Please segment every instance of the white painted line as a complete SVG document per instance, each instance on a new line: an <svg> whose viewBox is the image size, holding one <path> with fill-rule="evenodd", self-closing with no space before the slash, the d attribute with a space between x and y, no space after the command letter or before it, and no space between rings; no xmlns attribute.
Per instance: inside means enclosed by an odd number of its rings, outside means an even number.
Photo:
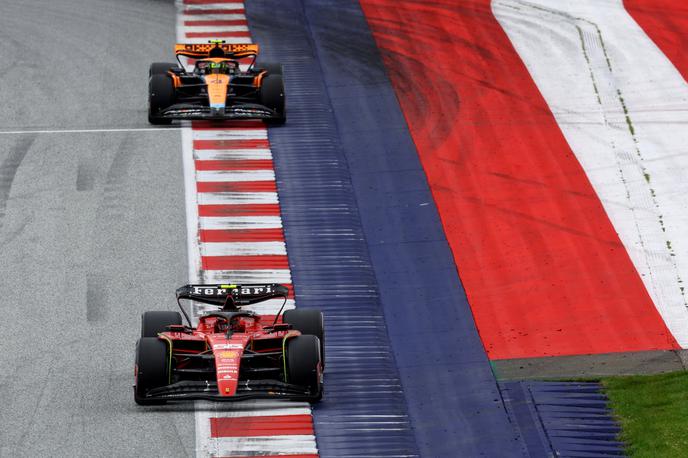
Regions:
<svg viewBox="0 0 688 458"><path fill-rule="evenodd" d="M272 241L267 242L209 242L200 244L201 252L201 256L241 256L264 255L286 255L286 250L284 242Z"/></svg>
<svg viewBox="0 0 688 458"><path fill-rule="evenodd" d="M238 149L234 150L195 150L194 153L195 158L199 160L242 160L265 159L272 159L272 155L270 149Z"/></svg>
<svg viewBox="0 0 688 458"><path fill-rule="evenodd" d="M247 32L249 28L245 25L240 25L228 26L224 25L210 26L190 26L186 25L185 28L185 33L202 32L210 32L214 33L227 32Z"/></svg>
<svg viewBox="0 0 688 458"><path fill-rule="evenodd" d="M688 130L676 126L688 126L688 85L677 70L625 10L621 1L582 0L567 2L556 0L494 0L492 6L493 10L551 109L565 137L583 168L661 316L682 348L688 347L688 292L684 288L688 281L688 157L685 153L688 142ZM548 37L544 46L542 37Z"/></svg>
<svg viewBox="0 0 688 458"><path fill-rule="evenodd" d="M186 4L182 6L185 11L194 10L244 10L244 2L238 2L224 3L220 2L218 3L212 3L190 4Z"/></svg>
<svg viewBox="0 0 688 458"><path fill-rule="evenodd" d="M212 414L216 414L221 411L223 417L243 417L266 416L272 416L286 414L310 414L310 404L303 402L293 402L285 403L284 401L266 400L248 400L241 403L223 407L215 404L205 402L198 406L199 409L206 411Z"/></svg>
<svg viewBox="0 0 688 458"><path fill-rule="evenodd" d="M192 131L194 140L222 140L235 139L239 140L256 139L268 139L267 129L263 128L234 128L230 129L225 129L221 130L217 129L201 129Z"/></svg>
<svg viewBox="0 0 688 458"><path fill-rule="evenodd" d="M198 203L202 205L221 204L259 204L278 203L278 197L276 192L256 192L252 193L234 192L204 192L197 195Z"/></svg>
<svg viewBox="0 0 688 458"><path fill-rule="evenodd" d="M181 130L181 137L183 161L184 182L186 209L187 237L187 246L189 269L189 283L198 283L200 276L201 263L198 243L199 225L198 207L196 199L195 166L192 154L192 145L191 130L188 126Z"/></svg>
<svg viewBox="0 0 688 458"><path fill-rule="evenodd" d="M263 269L259 270L208 270L203 272L203 279L204 283L212 284L229 282L236 283L282 283L291 284L292 281L289 269Z"/></svg>
<svg viewBox="0 0 688 458"><path fill-rule="evenodd" d="M212 171L196 171L197 182L235 182L258 181L275 181L274 170L232 170L230 171L214 170Z"/></svg>
<svg viewBox="0 0 688 458"><path fill-rule="evenodd" d="M212 230L233 229L261 229L282 228L282 222L280 216L239 216L235 217L200 217L200 228Z"/></svg>
<svg viewBox="0 0 688 458"><path fill-rule="evenodd" d="M244 307L241 309L246 309L262 315L276 315L283 303L283 299L278 300L273 302L269 301ZM295 309L294 300L287 300L284 306L283 311Z"/></svg>
<svg viewBox="0 0 688 458"><path fill-rule="evenodd" d="M122 128L100 129L67 129L45 130L27 130L5 131L0 131L0 135L10 135L33 134L64 134L87 133L121 133L140 132L154 132L167 131L177 133L182 127L163 127L161 128Z"/></svg>
<svg viewBox="0 0 688 458"><path fill-rule="evenodd" d="M262 315L276 315L285 300L282 299L274 299L276 300L271 300L261 303L242 307L242 310L249 310ZM196 312L198 317L204 313L217 311L216 307L202 305L204 304L199 304L199 306L195 308L195 314ZM295 308L294 300L289 299L285 304L283 310L290 310ZM232 279L228 279L225 281L229 281Z"/></svg>
<svg viewBox="0 0 688 458"><path fill-rule="evenodd" d="M230 44L251 44L251 39L247 37L222 37L221 39ZM206 44L213 37L201 37L191 38L184 36L181 42L191 44Z"/></svg>
<svg viewBox="0 0 688 458"><path fill-rule="evenodd" d="M229 456L233 453L239 452L281 454L317 454L318 452L315 446L315 437L311 435L282 435L278 436L253 437L249 438L216 438L217 444L217 454L213 456Z"/></svg>
<svg viewBox="0 0 688 458"><path fill-rule="evenodd" d="M182 25L178 26L177 30L189 30L186 28L195 27L182 24L187 21L206 20L246 20L245 14L241 13L222 13L218 14L199 14L179 16L182 20L180 22Z"/></svg>

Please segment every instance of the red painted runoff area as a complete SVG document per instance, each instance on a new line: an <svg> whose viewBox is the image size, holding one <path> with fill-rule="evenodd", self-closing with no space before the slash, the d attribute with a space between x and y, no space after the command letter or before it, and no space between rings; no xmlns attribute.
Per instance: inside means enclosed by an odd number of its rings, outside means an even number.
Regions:
<svg viewBox="0 0 688 458"><path fill-rule="evenodd" d="M588 180L529 73L491 11L489 0L462 1L360 0L394 86L422 162L480 334L490 359L499 359L679 348L664 324Z"/></svg>
<svg viewBox="0 0 688 458"><path fill-rule="evenodd" d="M688 47L688 3L684 0L624 0L624 7L650 38L661 50L678 70L686 81L688 81L688 55L685 51Z"/></svg>

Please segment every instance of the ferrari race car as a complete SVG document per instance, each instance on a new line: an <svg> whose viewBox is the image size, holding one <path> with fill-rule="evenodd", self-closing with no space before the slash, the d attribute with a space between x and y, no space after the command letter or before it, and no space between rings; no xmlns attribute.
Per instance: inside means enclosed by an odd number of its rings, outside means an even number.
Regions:
<svg viewBox="0 0 688 458"><path fill-rule="evenodd" d="M176 44L175 52L178 63L152 63L149 72L149 122L153 124L168 124L175 120L203 119L210 120L243 119L263 119L274 124L282 124L286 121L284 88L282 76L282 66L276 63L255 65L260 46L253 44L226 44L221 40L212 40L207 44ZM187 73L180 56L196 59L193 70ZM240 60L249 61L247 70L240 69Z"/></svg>
<svg viewBox="0 0 688 458"><path fill-rule="evenodd" d="M139 405L163 404L167 401L186 400L235 401L260 398L295 400L315 402L321 399L323 392L322 372L324 368L323 345L323 314L317 309L294 309L272 316L259 315L241 307L274 298L284 298L283 309L289 289L279 284L251 284L247 285L187 285L176 290L177 302L187 322L191 322L181 303L182 298L214 306L200 316L196 327L182 324L181 313L169 311L149 311L142 315L141 336L136 345L134 400Z"/></svg>

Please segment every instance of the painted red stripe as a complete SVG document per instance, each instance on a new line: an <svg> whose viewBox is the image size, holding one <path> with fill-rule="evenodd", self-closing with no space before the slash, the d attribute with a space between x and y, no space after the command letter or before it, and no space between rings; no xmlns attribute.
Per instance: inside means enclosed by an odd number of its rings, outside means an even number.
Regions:
<svg viewBox="0 0 688 458"><path fill-rule="evenodd" d="M246 31L223 31L219 32L189 32L184 35L188 38L194 38L215 37L221 37L219 38L227 37L250 37L250 32Z"/></svg>
<svg viewBox="0 0 688 458"><path fill-rule="evenodd" d="M315 454L282 454L278 455L260 455L260 458L319 458L319 455ZM256 458L256 455L249 455L251 456L244 455L240 456L236 455L224 457L213 457L216 458Z"/></svg>
<svg viewBox="0 0 688 458"><path fill-rule="evenodd" d="M313 435L313 424L311 415L282 415L280 416L225 417L223 418L210 418L211 437L238 437L261 436L296 435Z"/></svg>
<svg viewBox="0 0 688 458"><path fill-rule="evenodd" d="M184 25L189 27L198 26L247 26L248 24L247 19L227 19L225 20L190 20L184 21Z"/></svg>
<svg viewBox="0 0 688 458"><path fill-rule="evenodd" d="M220 122L222 123L208 121L192 121L192 128L195 130L216 130L221 131L233 128L249 129L253 130L257 129L266 130L266 126L262 121L256 120L232 120Z"/></svg>
<svg viewBox="0 0 688 458"><path fill-rule="evenodd" d="M245 14L245 11L243 7L235 9L188 9L184 10L183 14L188 15L207 15L230 14Z"/></svg>
<svg viewBox="0 0 688 458"><path fill-rule="evenodd" d="M489 0L419 2L414 0L360 0L379 47L420 156L483 343L491 359L652 350L678 348L677 343L664 324L585 173L562 134L550 110L504 31L492 14ZM420 73L415 70L427 60L434 63Z"/></svg>
<svg viewBox="0 0 688 458"><path fill-rule="evenodd" d="M248 193L255 192L276 192L276 186L275 181L246 181L244 182L197 182L197 192L244 192Z"/></svg>
<svg viewBox="0 0 688 458"><path fill-rule="evenodd" d="M280 209L279 204L219 204L217 205L198 205L198 212L200 217L218 217L241 216L280 216Z"/></svg>
<svg viewBox="0 0 688 458"><path fill-rule="evenodd" d="M254 148L269 149L269 141L266 139L233 139L229 140L193 140L193 148L198 150L219 149L250 149Z"/></svg>
<svg viewBox="0 0 688 458"><path fill-rule="evenodd" d="M269 159L261 159L259 160L195 160L195 166L197 171L227 171L272 170L274 167L273 161Z"/></svg>
<svg viewBox="0 0 688 458"><path fill-rule="evenodd" d="M182 4L189 5L209 4L232 3L242 3L243 5L244 1L242 0L184 0Z"/></svg>
<svg viewBox="0 0 688 458"><path fill-rule="evenodd" d="M200 230L200 242L240 242L263 241L284 241L284 236L281 228L276 228L272 229L256 229L214 230Z"/></svg>
<svg viewBox="0 0 688 458"><path fill-rule="evenodd" d="M650 38L672 63L682 75L684 80L688 81L688 55L685 51L688 47L688 4L683 0L624 0L624 5L627 11L641 27Z"/></svg>
<svg viewBox="0 0 688 458"><path fill-rule="evenodd" d="M255 256L202 256L202 268L205 270L238 270L289 269L288 257L284 255L268 255L262 256L259 255Z"/></svg>

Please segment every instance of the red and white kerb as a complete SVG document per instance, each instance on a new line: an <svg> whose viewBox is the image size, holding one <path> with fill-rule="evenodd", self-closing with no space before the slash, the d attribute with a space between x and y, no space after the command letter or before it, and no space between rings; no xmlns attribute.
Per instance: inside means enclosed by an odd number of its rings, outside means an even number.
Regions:
<svg viewBox="0 0 688 458"><path fill-rule="evenodd" d="M291 278L284 238L271 151L265 125L258 121L241 121L217 125L197 122L182 130L187 214L190 281L202 283L251 283L274 282L291 286ZM196 403L196 452L201 457L242 456L269 456L313 458L318 456L309 403L302 403L260 400L231 404ZM204 43L213 38L221 38L230 43L251 43L243 2L222 0L180 0L178 4L178 43ZM282 303L282 298L251 306L257 313L274 314ZM290 295L285 309L294 308L294 295ZM203 309L199 307L194 313L199 314Z"/></svg>

